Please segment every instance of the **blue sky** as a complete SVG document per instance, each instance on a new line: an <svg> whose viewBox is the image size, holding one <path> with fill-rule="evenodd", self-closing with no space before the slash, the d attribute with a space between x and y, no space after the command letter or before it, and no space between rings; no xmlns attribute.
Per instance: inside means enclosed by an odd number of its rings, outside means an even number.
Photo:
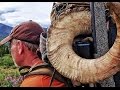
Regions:
<svg viewBox="0 0 120 90"><path fill-rule="evenodd" d="M50 13L52 9L53 2L0 2L0 23L3 23L13 27L18 24L24 21L31 20L38 22L39 24L45 27L46 26L50 25Z"/></svg>

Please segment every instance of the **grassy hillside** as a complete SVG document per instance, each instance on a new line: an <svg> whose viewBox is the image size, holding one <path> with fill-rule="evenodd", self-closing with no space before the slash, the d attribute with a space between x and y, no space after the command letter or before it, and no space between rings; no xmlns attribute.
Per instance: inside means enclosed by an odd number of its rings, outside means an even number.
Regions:
<svg viewBox="0 0 120 90"><path fill-rule="evenodd" d="M18 67L17 69L14 64L10 55L11 54L5 54L1 57L0 58L0 87L18 87L22 78L21 76L20 78L20 75L18 71Z"/></svg>

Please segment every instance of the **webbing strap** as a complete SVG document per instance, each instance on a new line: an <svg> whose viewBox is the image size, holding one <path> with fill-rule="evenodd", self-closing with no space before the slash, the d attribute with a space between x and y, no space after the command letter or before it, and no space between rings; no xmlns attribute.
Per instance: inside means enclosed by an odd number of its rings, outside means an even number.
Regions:
<svg viewBox="0 0 120 90"><path fill-rule="evenodd" d="M26 79L26 77L30 76L30 75L47 75L53 78L51 78L50 86L52 85L53 79L59 80L58 81L63 82L65 84L65 86L67 86L67 87L71 85L68 85L69 83L67 83L67 79L66 80L65 77L58 73L54 68L45 63L41 64L35 67L30 68L29 66L25 66L25 67L23 67L18 70L20 71L21 75L24 75ZM21 73L22 69L27 69L27 71L23 73ZM28 69L29 69L29 70ZM24 71L24 70L23 71Z"/></svg>

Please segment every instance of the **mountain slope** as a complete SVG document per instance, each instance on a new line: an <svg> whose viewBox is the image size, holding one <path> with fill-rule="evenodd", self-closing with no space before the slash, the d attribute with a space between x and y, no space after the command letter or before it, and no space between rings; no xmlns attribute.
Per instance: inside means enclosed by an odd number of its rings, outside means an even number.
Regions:
<svg viewBox="0 0 120 90"><path fill-rule="evenodd" d="M12 27L4 24L0 23L0 39L4 38L4 37L8 36L12 29Z"/></svg>

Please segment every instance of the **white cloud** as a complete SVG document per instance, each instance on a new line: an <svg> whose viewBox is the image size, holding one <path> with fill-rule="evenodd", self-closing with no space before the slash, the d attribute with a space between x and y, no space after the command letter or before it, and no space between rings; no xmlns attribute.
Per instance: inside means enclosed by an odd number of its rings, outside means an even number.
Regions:
<svg viewBox="0 0 120 90"><path fill-rule="evenodd" d="M41 24L42 25L50 24L50 13L52 8L53 2L3 2L1 3L0 1L0 11L6 11L13 10L13 12L11 12L3 13L0 17L1 17L4 19L0 21L0 23L2 23L14 26L24 21L31 20L35 21Z"/></svg>

